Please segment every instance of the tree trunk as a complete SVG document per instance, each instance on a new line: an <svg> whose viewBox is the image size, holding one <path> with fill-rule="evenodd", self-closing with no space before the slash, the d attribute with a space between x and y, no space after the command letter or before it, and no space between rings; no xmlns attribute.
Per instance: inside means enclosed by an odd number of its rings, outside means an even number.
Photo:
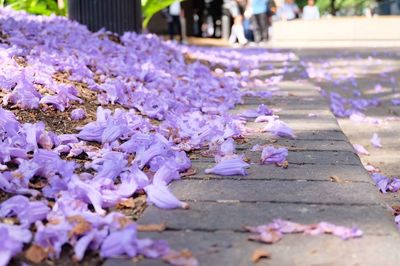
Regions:
<svg viewBox="0 0 400 266"><path fill-rule="evenodd" d="M330 11L331 15L335 16L336 15L336 11L337 11L335 6L336 0L330 0Z"/></svg>

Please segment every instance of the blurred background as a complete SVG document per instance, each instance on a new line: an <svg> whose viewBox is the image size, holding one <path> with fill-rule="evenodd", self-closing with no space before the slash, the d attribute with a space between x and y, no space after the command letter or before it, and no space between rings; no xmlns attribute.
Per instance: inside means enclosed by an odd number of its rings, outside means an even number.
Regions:
<svg viewBox="0 0 400 266"><path fill-rule="evenodd" d="M395 41L400 40L400 0L270 0L264 1L266 8L261 25L265 33L260 40L257 40L257 25L253 18L256 14L247 14L249 3L244 0L231 1L223 0L187 0L183 1L143 0L47 0L0 0L0 5L41 15L49 15L53 14L67 16L70 10L69 17L87 25L92 31L103 27L120 34L127 30L142 31L154 33L185 42L194 41L192 37L224 40L223 44L236 44L241 45L264 42L307 41L327 41L332 40L336 41L375 40ZM99 14L98 2L110 2L107 4L113 6L119 3L125 2L132 5L132 9L141 9L135 11L129 10L129 16L135 17L135 22L124 22L127 26L120 25L116 26L112 23L107 23L103 20L110 20L110 16ZM83 14L80 5L85 2L92 3L84 8L95 10L98 14L91 13ZM239 9L238 14L229 6L228 2L235 2ZM242 29L231 27L235 24L242 28L247 41L240 41ZM96 16L99 23L93 21ZM177 11L176 3L180 3ZM174 11L170 8L175 4ZM122 10L126 13L124 9L122 3Z"/></svg>

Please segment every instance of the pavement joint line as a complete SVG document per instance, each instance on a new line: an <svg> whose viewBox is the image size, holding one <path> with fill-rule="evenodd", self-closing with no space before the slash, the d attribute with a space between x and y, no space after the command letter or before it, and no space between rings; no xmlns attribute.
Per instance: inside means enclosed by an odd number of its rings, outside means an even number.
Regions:
<svg viewBox="0 0 400 266"><path fill-rule="evenodd" d="M345 163L304 163L306 162L302 163L298 163L292 162L288 160L288 163L294 165L323 165L321 166L325 165L340 166L346 165L349 166L359 166L359 164Z"/></svg>
<svg viewBox="0 0 400 266"><path fill-rule="evenodd" d="M227 232L232 233L230 232L241 234L248 234L250 237L250 232L244 229L228 229L230 228L225 229L221 229L201 228L187 228L169 227L167 224L165 230L161 232L192 232L213 233L222 233ZM368 232L363 234L365 235L363 236L373 236L388 237L393 236L392 234L378 233L372 233ZM297 233L294 233L294 234L298 234ZM298 233L299 234L301 234L302 233ZM245 226L247 225L242 225Z"/></svg>
<svg viewBox="0 0 400 266"><path fill-rule="evenodd" d="M357 180L353 181L349 180L346 180L341 183L334 182L328 179L324 180L308 179L301 179L279 178L256 178L246 179L246 177L233 176L229 177L223 176L218 177L214 176L203 176L205 177L200 177L196 178L192 177L186 177L182 178L182 180L195 181L197 181L201 179L203 180L222 181L226 180L245 181L283 181L288 182L286 181L295 182L325 182L339 184L345 184L343 185L350 183L371 184L371 185L374 183L367 181L363 181Z"/></svg>
<svg viewBox="0 0 400 266"><path fill-rule="evenodd" d="M232 204L245 203L250 204L265 203L278 204L299 205L306 205L327 206L340 206L357 207L378 206L382 206L382 204L378 203L380 202L367 204L363 203L349 203L327 202L322 203L318 202L311 202L289 201L280 201L272 200L268 201L250 200L197 200L181 198L182 201L190 203L209 203L228 204Z"/></svg>

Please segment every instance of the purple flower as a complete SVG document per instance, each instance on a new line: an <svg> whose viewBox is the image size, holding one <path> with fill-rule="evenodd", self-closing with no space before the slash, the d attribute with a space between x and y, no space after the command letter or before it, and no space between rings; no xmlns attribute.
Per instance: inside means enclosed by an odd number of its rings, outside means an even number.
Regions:
<svg viewBox="0 0 400 266"><path fill-rule="evenodd" d="M273 146L270 146L263 148L261 156L261 162L265 164L266 163L272 164L277 163L281 164L282 163L285 161L288 154L288 152L287 148L274 148Z"/></svg>
<svg viewBox="0 0 400 266"><path fill-rule="evenodd" d="M101 142L103 133L106 127L99 124L100 123L95 122L91 122L91 123L86 124L77 135L78 138L84 140L90 141L94 141Z"/></svg>
<svg viewBox="0 0 400 266"><path fill-rule="evenodd" d="M335 235L345 240L352 238L357 238L362 236L363 234L362 230L359 229L355 227L349 228L341 226L339 226L329 223L324 222L320 222L317 226L317 231L318 229L322 231L322 233Z"/></svg>
<svg viewBox="0 0 400 266"><path fill-rule="evenodd" d="M111 234L105 238L103 243L100 249L100 256L104 258L110 258L119 256L123 255L127 255L130 257L135 257L138 252L137 240L136 225L132 224L126 227L122 230L109 233Z"/></svg>
<svg viewBox="0 0 400 266"><path fill-rule="evenodd" d="M393 105L397 106L400 105L400 98L395 98L397 99L392 99L391 101Z"/></svg>
<svg viewBox="0 0 400 266"><path fill-rule="evenodd" d="M382 147L381 143L380 138L379 138L377 133L374 133L372 139L371 137L371 142L373 146L378 148L382 148Z"/></svg>
<svg viewBox="0 0 400 266"><path fill-rule="evenodd" d="M364 148L365 147L359 144L353 144L353 146L357 154L362 155L370 155L370 153Z"/></svg>
<svg viewBox="0 0 400 266"><path fill-rule="evenodd" d="M166 186L162 185L156 185L152 184L147 186L143 189L146 191L148 204L149 203L153 204L160 208L165 209L184 208L188 208L188 204L180 201L170 192Z"/></svg>
<svg viewBox="0 0 400 266"><path fill-rule="evenodd" d="M245 168L248 168L250 165L244 162L241 158L237 157L237 158L228 159L224 159L212 168L207 169L206 168L205 173L210 174L214 174L224 176L238 175L242 175L245 176L246 174Z"/></svg>
<svg viewBox="0 0 400 266"><path fill-rule="evenodd" d="M164 143L158 142L150 146L149 148L145 150L137 151L136 156L134 161L138 163L139 167L139 168L143 168L152 158L158 155L162 155L166 153L167 149L167 147Z"/></svg>
<svg viewBox="0 0 400 266"><path fill-rule="evenodd" d="M394 177L388 185L388 190L392 192L397 192L400 188L400 179L399 179L395 177Z"/></svg>
<svg viewBox="0 0 400 266"><path fill-rule="evenodd" d="M82 108L76 108L78 109L74 109L71 113L71 119L74 120L81 120L86 118L86 111Z"/></svg>
<svg viewBox="0 0 400 266"><path fill-rule="evenodd" d="M35 234L33 243L34 243L43 248L50 248L53 252L49 254L52 258L59 258L61 252L62 246L68 242L68 234L72 228L70 224L64 221L59 222L61 223L53 224L49 223L44 226L42 222L38 222L35 224L37 230Z"/></svg>
<svg viewBox="0 0 400 266"><path fill-rule="evenodd" d="M234 154L235 150L235 143L233 139L231 138L229 138L221 144L220 148L222 155L230 155Z"/></svg>
<svg viewBox="0 0 400 266"><path fill-rule="evenodd" d="M51 209L45 204L43 202L37 201L30 202L28 198L20 195L12 197L5 201L0 204L0 217L10 217L17 216L22 226L28 226L34 222L42 220L46 218L46 216Z"/></svg>
<svg viewBox="0 0 400 266"><path fill-rule="evenodd" d="M269 109L266 105L262 104L258 106L257 110L248 110L240 114L240 116L248 118L255 118L259 116L269 116L273 114L272 110Z"/></svg>
<svg viewBox="0 0 400 266"><path fill-rule="evenodd" d="M155 258L160 258L167 254L170 250L169 246L167 242L163 240L154 240L146 238L147 239L138 239L137 241L138 249L138 253L148 258L157 259Z"/></svg>
<svg viewBox="0 0 400 266"><path fill-rule="evenodd" d="M166 186L167 185L174 180L179 180L180 178L179 172L178 172L176 167L175 166L168 163L166 163L158 169L153 178L153 184L156 185L162 186L162 185Z"/></svg>
<svg viewBox="0 0 400 266"><path fill-rule="evenodd" d="M21 226L4 224L0 224L0 233L2 240L0 243L0 266L7 266L12 257L16 255L22 251L24 243L29 243L32 237L31 232L27 229L26 229Z"/></svg>
<svg viewBox="0 0 400 266"><path fill-rule="evenodd" d="M78 197L87 200L87 202L91 203L96 212L100 215L105 215L106 211L102 208L102 196L101 194L96 188L89 184L84 182L85 181L80 180L78 176L74 175L71 179L71 180L68 184L68 189Z"/></svg>
<svg viewBox="0 0 400 266"><path fill-rule="evenodd" d="M373 173L371 176L375 184L380 190L382 193L386 193L388 185L391 179L386 176L379 173Z"/></svg>
<svg viewBox="0 0 400 266"><path fill-rule="evenodd" d="M277 136L288 138L292 138L290 139L296 138L295 134L294 134L292 129L285 123L280 120L272 120L274 121L269 121L267 125L263 130L271 133Z"/></svg>
<svg viewBox="0 0 400 266"><path fill-rule="evenodd" d="M116 152L110 151L111 152L106 152L100 160L96 161L96 160L92 162L91 167L96 170L98 171L96 178L104 178L113 180L117 177L119 176L119 175L127 165L127 160L123 157L125 157L123 153Z"/></svg>

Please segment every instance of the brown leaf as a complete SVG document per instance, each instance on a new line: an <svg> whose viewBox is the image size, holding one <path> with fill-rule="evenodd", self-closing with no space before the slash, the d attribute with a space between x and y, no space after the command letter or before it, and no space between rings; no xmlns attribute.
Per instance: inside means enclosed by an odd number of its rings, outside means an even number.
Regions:
<svg viewBox="0 0 400 266"><path fill-rule="evenodd" d="M256 249L252 254L251 259L253 263L257 263L260 259L265 258L270 258L271 256L271 254L265 250L260 248L261 249Z"/></svg>
<svg viewBox="0 0 400 266"><path fill-rule="evenodd" d="M343 183L343 181L341 177L337 176L330 176L330 180L333 182L339 183Z"/></svg>
<svg viewBox="0 0 400 266"><path fill-rule="evenodd" d="M83 218L82 216L77 215L75 216L71 216L67 218L68 221L72 223L76 223L69 233L70 236L75 235L82 235L91 230L92 227L90 223Z"/></svg>
<svg viewBox="0 0 400 266"><path fill-rule="evenodd" d="M25 258L31 262L36 264L40 263L46 258L48 254L46 251L46 250L39 246L33 244L26 250L25 254Z"/></svg>
<svg viewBox="0 0 400 266"><path fill-rule="evenodd" d="M251 159L247 157L243 157L243 161L248 163L251 162Z"/></svg>
<svg viewBox="0 0 400 266"><path fill-rule="evenodd" d="M276 165L285 169L286 169L290 166L289 165L288 161L284 161L283 163L276 163Z"/></svg>
<svg viewBox="0 0 400 266"><path fill-rule="evenodd" d="M189 169L185 172L181 174L181 177L193 176L194 175L197 173L197 169L195 168L191 168Z"/></svg>
<svg viewBox="0 0 400 266"><path fill-rule="evenodd" d="M160 223L162 224L153 224L141 225L137 225L137 231L142 232L161 232L165 230L166 228L166 224L164 223Z"/></svg>
<svg viewBox="0 0 400 266"><path fill-rule="evenodd" d="M129 199L119 201L116 207L117 209L134 208L135 206L135 202L133 198L127 198Z"/></svg>
<svg viewBox="0 0 400 266"><path fill-rule="evenodd" d="M391 206L392 210L394 216L400 215L400 205L395 205Z"/></svg>
<svg viewBox="0 0 400 266"><path fill-rule="evenodd" d="M262 233L264 234L255 235L251 235L248 239L252 241L255 241L264 243L269 244L273 244L277 242L282 239L282 234L279 232L274 230L271 230L267 231Z"/></svg>
<svg viewBox="0 0 400 266"><path fill-rule="evenodd" d="M236 138L234 139L236 143L240 145L240 144L244 144L248 142L248 140L242 137L238 137L240 138Z"/></svg>
<svg viewBox="0 0 400 266"><path fill-rule="evenodd" d="M199 264L197 260L189 250L185 249L182 250L178 252L173 250L172 250L165 255L162 259L168 263L172 265L179 266L198 266Z"/></svg>

